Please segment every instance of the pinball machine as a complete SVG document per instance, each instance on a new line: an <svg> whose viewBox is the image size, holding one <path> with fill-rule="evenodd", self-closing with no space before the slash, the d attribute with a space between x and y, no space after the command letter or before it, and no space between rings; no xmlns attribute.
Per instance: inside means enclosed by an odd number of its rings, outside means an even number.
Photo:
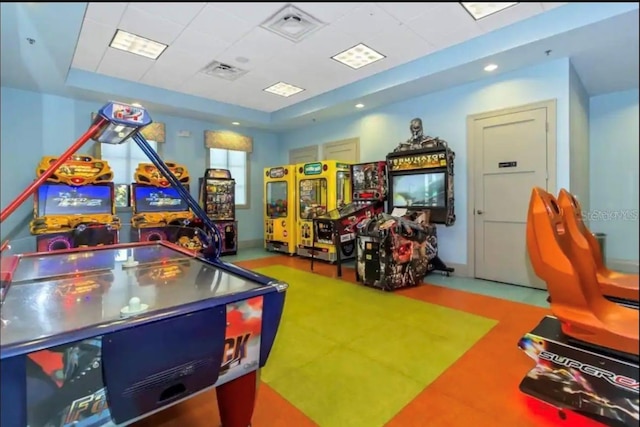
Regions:
<svg viewBox="0 0 640 427"><path fill-rule="evenodd" d="M208 168L200 182L200 201L208 216L218 230L222 240L222 251L221 255L233 255L237 253L238 231L238 223L236 218L235 201L235 180L233 179L229 170L223 169Z"/></svg>
<svg viewBox="0 0 640 427"><path fill-rule="evenodd" d="M144 241L166 240L191 249L199 249L200 245L196 229L192 226L195 218L187 204L153 164L149 163L142 163L137 166L134 175L135 182L131 186L131 202L133 214L131 220L131 241ZM171 162L166 162L167 166L188 191L190 178L187 168L182 165Z"/></svg>
<svg viewBox="0 0 640 427"><path fill-rule="evenodd" d="M118 242L120 225L120 220L115 214L115 193L113 181L113 173L108 163L103 160L99 160L87 155L74 155L66 160L54 173L49 176L34 195L34 217L30 224L30 233L36 236L36 247L38 252L62 249L113 244ZM37 177L41 177L46 170L59 159L55 157L48 156L43 158L37 168Z"/></svg>
<svg viewBox="0 0 640 427"><path fill-rule="evenodd" d="M202 223L203 251L189 251L166 240L126 243L29 253L27 245L17 240L2 243L0 265L0 328L0 424L4 427L94 427L130 424L215 387L221 420L225 427L246 427L251 423L260 369L266 364L275 338L284 306L287 284L220 260L220 235L204 211L139 132L152 119L143 107L111 102L100 109L89 130L46 168L43 173L0 213L0 223L4 221L80 148L90 139L102 143L121 144L132 140L149 158Z"/></svg>

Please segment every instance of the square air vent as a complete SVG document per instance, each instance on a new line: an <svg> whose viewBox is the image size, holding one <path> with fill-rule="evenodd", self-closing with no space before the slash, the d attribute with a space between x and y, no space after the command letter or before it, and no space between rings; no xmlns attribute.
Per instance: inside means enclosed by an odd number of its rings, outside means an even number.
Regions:
<svg viewBox="0 0 640 427"><path fill-rule="evenodd" d="M261 27L290 40L295 42L299 42L311 34L326 25L326 24L294 6L289 4L282 9L262 24Z"/></svg>
<svg viewBox="0 0 640 427"><path fill-rule="evenodd" d="M206 66L201 72L208 75L221 78L232 81L237 79L248 72L245 70L226 64L217 61L213 61L213 62Z"/></svg>

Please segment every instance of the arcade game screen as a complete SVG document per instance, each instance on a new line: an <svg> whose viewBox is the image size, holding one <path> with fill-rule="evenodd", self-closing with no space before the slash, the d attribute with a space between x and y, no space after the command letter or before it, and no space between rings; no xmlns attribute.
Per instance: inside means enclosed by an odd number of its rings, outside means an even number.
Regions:
<svg viewBox="0 0 640 427"><path fill-rule="evenodd" d="M299 195L300 201L300 219L312 219L320 215L324 215L327 211L327 180L323 178L318 178L316 179L306 179L300 181Z"/></svg>
<svg viewBox="0 0 640 427"><path fill-rule="evenodd" d="M43 184L38 190L37 196L38 214L39 217L58 215L99 214L111 214L112 210L113 190L111 185L91 185L75 187L64 184Z"/></svg>
<svg viewBox="0 0 640 427"><path fill-rule="evenodd" d="M182 199L177 191L173 188L162 188L133 185L133 199L135 203L135 213L154 212L180 212L189 210L187 203Z"/></svg>
<svg viewBox="0 0 640 427"><path fill-rule="evenodd" d="M287 205L287 196L288 186L287 182L282 181L278 182L268 182L266 187L267 217L274 218L286 217L288 208Z"/></svg>
<svg viewBox="0 0 640 427"><path fill-rule="evenodd" d="M445 172L439 172L435 173L429 173L406 175L397 175L392 177L393 201L393 206L402 208L409 207L446 207L446 187Z"/></svg>

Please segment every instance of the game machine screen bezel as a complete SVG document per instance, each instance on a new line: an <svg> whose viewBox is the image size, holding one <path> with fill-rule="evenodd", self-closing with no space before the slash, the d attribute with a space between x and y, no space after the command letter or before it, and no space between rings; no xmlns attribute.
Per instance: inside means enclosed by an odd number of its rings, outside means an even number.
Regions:
<svg viewBox="0 0 640 427"><path fill-rule="evenodd" d="M200 203L210 219L218 230L222 239L221 246L221 256L234 255L237 253L238 234L238 222L236 216L235 189L236 183L229 170L220 168L207 168L203 177L199 179L200 195ZM225 202L216 201L215 198L222 196L214 194L209 186L220 185L232 188L224 194L231 199ZM228 204L228 208L223 210L229 215L215 215L211 208L213 205Z"/></svg>
<svg viewBox="0 0 640 427"><path fill-rule="evenodd" d="M42 252L71 249L86 246L90 247L115 244L119 242L120 219L116 216L115 195L115 186L113 182L113 173L107 161L81 154L72 156L57 169L34 193L33 218L30 224L31 234L36 236L36 251ZM108 187L110 207L98 213L94 212L66 214L58 214L47 215L44 209L49 199L41 200L43 189L48 189L54 186L62 186L72 192L94 187ZM36 171L38 177L46 171L59 157L46 156L41 159Z"/></svg>
<svg viewBox="0 0 640 427"><path fill-rule="evenodd" d="M294 210L296 206L296 169L295 165L285 165L271 168L265 168L264 189L265 246L266 250L293 255L296 251L296 231L297 227L295 222L296 214ZM270 200L270 187L274 185L280 185L285 184L285 194L283 198L277 198L274 200ZM279 213L279 215L274 215L274 213Z"/></svg>

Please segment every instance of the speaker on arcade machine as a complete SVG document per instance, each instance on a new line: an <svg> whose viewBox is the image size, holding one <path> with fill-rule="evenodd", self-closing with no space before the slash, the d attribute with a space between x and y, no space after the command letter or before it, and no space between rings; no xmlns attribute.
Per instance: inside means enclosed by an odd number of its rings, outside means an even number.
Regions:
<svg viewBox="0 0 640 427"><path fill-rule="evenodd" d="M74 155L59 168L39 187L34 200L34 217L30 224L30 233L36 236L37 251L42 252L88 246L112 245L118 242L118 232L120 228L120 220L115 214L115 191L113 181L113 173L108 163L103 160L99 160L87 155ZM42 159L36 170L37 176L42 175L57 158L47 156Z"/></svg>
<svg viewBox="0 0 640 427"><path fill-rule="evenodd" d="M231 176L230 171L225 169L207 168L200 184L200 202L203 208L218 230L222 239L221 246L221 255L233 255L237 253L238 230L237 223L235 216L235 181Z"/></svg>

